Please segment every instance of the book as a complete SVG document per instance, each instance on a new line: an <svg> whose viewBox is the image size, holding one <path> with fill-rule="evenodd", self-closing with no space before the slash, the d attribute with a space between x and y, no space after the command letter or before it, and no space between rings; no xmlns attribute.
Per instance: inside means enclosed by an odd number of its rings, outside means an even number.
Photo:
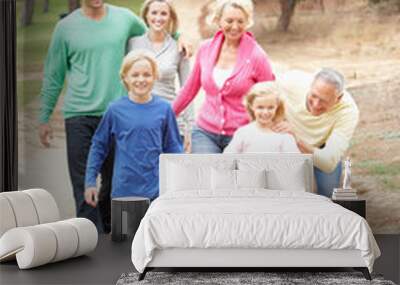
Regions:
<svg viewBox="0 0 400 285"><path fill-rule="evenodd" d="M338 188L334 188L334 193L357 193L357 190L355 189L346 189Z"/></svg>
<svg viewBox="0 0 400 285"><path fill-rule="evenodd" d="M358 196L354 193L334 193L333 195L337 196L338 197L349 197Z"/></svg>
<svg viewBox="0 0 400 285"><path fill-rule="evenodd" d="M335 200L358 200L358 196L357 195L351 196L340 196L332 195L332 199Z"/></svg>

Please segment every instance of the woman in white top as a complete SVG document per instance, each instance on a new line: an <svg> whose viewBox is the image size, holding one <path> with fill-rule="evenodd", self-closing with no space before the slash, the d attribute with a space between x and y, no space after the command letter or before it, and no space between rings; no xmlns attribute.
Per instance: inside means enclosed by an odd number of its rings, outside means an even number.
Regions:
<svg viewBox="0 0 400 285"><path fill-rule="evenodd" d="M253 86L245 98L245 105L248 113L251 118L252 122L240 128L235 132L232 140L229 145L225 148L224 153L274 152L293 152L298 153L300 152L297 146L295 139L291 134L273 132L272 127L284 119L284 104L279 95L279 90L275 82L260 82Z"/></svg>
<svg viewBox="0 0 400 285"><path fill-rule="evenodd" d="M149 29L145 34L139 37L131 38L128 43L128 52L134 49L145 49L151 51L155 56L159 69L159 80L156 81L153 88L153 93L171 102L176 98L176 90L175 85L176 75L178 75L180 86L184 84L190 71L190 65L188 59L184 58L183 54L179 52L177 41L172 37L177 34L178 22L178 18L174 7L170 1L166 0L146 0L143 4L141 12L141 16ZM178 120L179 129L184 141L185 150L190 151L190 143L191 131L194 120L194 113L192 105Z"/></svg>

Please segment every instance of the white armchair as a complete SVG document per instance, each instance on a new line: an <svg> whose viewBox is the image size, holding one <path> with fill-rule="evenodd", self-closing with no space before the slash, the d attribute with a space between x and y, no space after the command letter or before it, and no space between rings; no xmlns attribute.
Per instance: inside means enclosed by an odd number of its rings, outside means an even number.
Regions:
<svg viewBox="0 0 400 285"><path fill-rule="evenodd" d="M29 190L0 193L0 262L16 259L20 269L26 269L78 256L83 255L95 249L98 239L98 235L96 227L90 220L83 218L76 218L60 221L60 215L56 202L49 192L43 189L31 189Z"/></svg>

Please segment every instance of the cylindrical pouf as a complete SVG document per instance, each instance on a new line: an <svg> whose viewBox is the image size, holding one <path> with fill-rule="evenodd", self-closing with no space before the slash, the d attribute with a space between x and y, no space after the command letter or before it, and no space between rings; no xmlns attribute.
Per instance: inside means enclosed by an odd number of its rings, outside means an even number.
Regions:
<svg viewBox="0 0 400 285"><path fill-rule="evenodd" d="M128 238L128 239L133 238L139 226L141 220L145 214L150 204L150 200L148 198L131 196L131 197L112 198L111 212L112 224L111 223L112 235L112 241L122 241Z"/></svg>
<svg viewBox="0 0 400 285"><path fill-rule="evenodd" d="M56 237L57 241L57 248L56 253L51 262L56 262L73 257L76 253L78 249L78 245L79 241L78 234L74 227L71 224L64 221L59 221L57 222L44 224L41 226L51 229L54 233Z"/></svg>
<svg viewBox="0 0 400 285"><path fill-rule="evenodd" d="M59 221L60 219L59 209L58 208L55 200L51 194L47 191L43 189L29 189L21 192L28 194L32 200L34 204L37 214L38 214L39 224L41 224Z"/></svg>
<svg viewBox="0 0 400 285"><path fill-rule="evenodd" d="M78 248L76 252L73 257L76 257L87 253L94 250L96 248L98 240L98 232L96 227L93 222L88 219L84 218L74 218L63 221L63 222L71 224L76 230L78 235Z"/></svg>
<svg viewBox="0 0 400 285"><path fill-rule="evenodd" d="M44 227L41 225L36 225L34 226L14 228L6 232L0 239L0 260L7 260L11 257L16 256L17 262L20 269L27 269L45 264L51 262L56 254L57 250L57 240L55 234L50 228Z"/></svg>
<svg viewBox="0 0 400 285"><path fill-rule="evenodd" d="M0 237L9 230L16 227L17 226L15 217L14 212L8 199L0 194Z"/></svg>
<svg viewBox="0 0 400 285"><path fill-rule="evenodd" d="M0 194L6 198L9 202L13 210L15 217L17 227L22 227L35 225L39 224L39 221L35 206L30 196L22 191L13 191L9 192L4 192Z"/></svg>

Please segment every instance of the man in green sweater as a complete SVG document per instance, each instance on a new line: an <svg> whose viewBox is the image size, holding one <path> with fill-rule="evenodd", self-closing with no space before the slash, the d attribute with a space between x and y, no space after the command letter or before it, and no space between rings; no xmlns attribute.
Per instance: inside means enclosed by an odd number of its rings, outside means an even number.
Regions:
<svg viewBox="0 0 400 285"><path fill-rule="evenodd" d="M44 69L44 76L41 94L40 124L39 131L40 141L45 147L49 147L52 134L52 129L49 123L50 118L64 85L64 80L67 79L67 86L62 110L65 120L68 166L75 199L77 216L89 218L99 227L97 210L84 202L84 183L87 158L91 143L91 139L109 103L124 94L124 90L119 78L119 71L126 49L127 39L144 34L146 27L142 20L128 9L107 4L100 0L82 0L82 8L76 10L60 21L55 28L48 51ZM110 231L110 193L113 163L111 153L101 172L102 180L98 204L105 233ZM186 48L190 50L190 46L181 44Z"/></svg>

